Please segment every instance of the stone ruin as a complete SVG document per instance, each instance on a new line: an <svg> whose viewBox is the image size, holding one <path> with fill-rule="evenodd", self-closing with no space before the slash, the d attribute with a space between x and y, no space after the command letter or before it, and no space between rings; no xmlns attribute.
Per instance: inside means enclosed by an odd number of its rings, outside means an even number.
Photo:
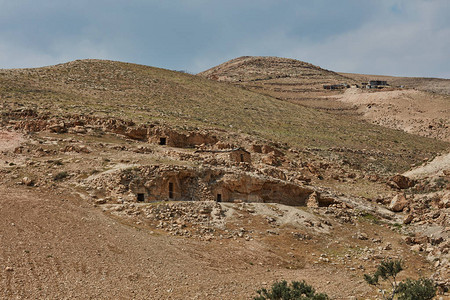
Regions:
<svg viewBox="0 0 450 300"><path fill-rule="evenodd" d="M165 125L159 124L146 124L138 125L133 122L114 118L103 118L94 116L82 115L67 115L62 117L51 116L48 114L38 114L35 110L23 108L16 110L12 110L2 114L2 126L11 126L16 130L21 130L28 133L48 130L55 133L77 133L82 134L94 130L105 132L112 133L136 140L145 141L156 144L182 148L196 147L202 145L211 145L217 143L218 140L216 136L205 130L199 131L179 129L175 129Z"/></svg>
<svg viewBox="0 0 450 300"><path fill-rule="evenodd" d="M125 197L129 202L183 201L206 201L229 202L244 202L277 203L295 206L306 206L314 199L314 207L327 206L335 202L332 197L325 197L311 187L288 181L250 173L242 171L236 171L232 172L217 168L200 168L176 166L167 166L152 165L131 168L101 175L96 175L91 178L86 179L88 185L94 190L103 190L111 199Z"/></svg>

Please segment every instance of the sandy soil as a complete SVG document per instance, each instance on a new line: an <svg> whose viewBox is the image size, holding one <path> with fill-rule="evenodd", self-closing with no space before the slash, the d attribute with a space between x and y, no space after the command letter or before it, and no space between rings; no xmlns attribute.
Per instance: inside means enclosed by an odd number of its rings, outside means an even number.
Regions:
<svg viewBox="0 0 450 300"><path fill-rule="evenodd" d="M0 152L5 151L12 150L19 146L23 141L23 137L20 133L14 132L4 131L0 130Z"/></svg>
<svg viewBox="0 0 450 300"><path fill-rule="evenodd" d="M353 105L357 107L363 118L373 123L392 128L406 131L406 132L439 139L446 141L450 141L450 100L448 96L430 94L425 92L414 90L394 90L369 92L361 89L351 88L341 95L334 96L335 98L345 103Z"/></svg>
<svg viewBox="0 0 450 300"><path fill-rule="evenodd" d="M321 233L326 242L320 240L294 241L288 238L293 227L284 225L275 230L280 233L248 241L242 239L214 240L210 242L171 236L156 229L152 230L108 215L61 189L51 192L24 187L12 188L0 187L0 299L39 299L250 299L258 288L266 286L276 280L305 280L337 299L347 299L351 295L369 296L374 292L362 280L362 271L357 266L363 262L362 257L352 262L352 256L359 256L359 246L353 245L355 241L348 235L358 231L366 231L370 238L373 234L373 229L359 225L351 230L335 225L333 233ZM320 255L321 251L350 253L344 265L331 263L326 264L314 262ZM379 231L375 235L386 241L391 241L394 247L403 247L400 239L387 229ZM235 225L258 228L257 217L253 218L249 215ZM412 258L410 253L396 250L395 255ZM368 241L358 241L368 246L378 246ZM292 213L287 213L286 218L292 218ZM375 261L370 264L365 266L373 268ZM336 236L329 241L329 234Z"/></svg>

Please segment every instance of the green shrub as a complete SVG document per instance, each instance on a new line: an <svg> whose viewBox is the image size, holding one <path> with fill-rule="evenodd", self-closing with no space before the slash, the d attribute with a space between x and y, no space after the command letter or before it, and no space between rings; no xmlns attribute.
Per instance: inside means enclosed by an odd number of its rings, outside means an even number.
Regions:
<svg viewBox="0 0 450 300"><path fill-rule="evenodd" d="M436 289L432 280L428 279L411 280L409 278L402 282L397 282L397 276L403 269L403 264L401 260L383 260L377 268L376 272L372 275L364 274L364 279L369 284L378 287L382 295L384 300L392 300L397 296L397 300L428 300L433 298L436 293ZM380 278L390 283L391 291L389 292L381 287L379 280Z"/></svg>
<svg viewBox="0 0 450 300"><path fill-rule="evenodd" d="M398 287L398 291L399 295L398 300L428 300L433 299L436 294L436 288L433 281L431 279L421 278L417 280L412 280L408 278L405 282L401 282Z"/></svg>
<svg viewBox="0 0 450 300"><path fill-rule="evenodd" d="M260 296L254 297L254 300L318 300L326 300L330 298L327 295L322 293L316 295L315 289L304 281L301 282L293 281L289 287L288 282L284 280L280 282L277 281L273 284L270 291L264 288L257 291Z"/></svg>
<svg viewBox="0 0 450 300"><path fill-rule="evenodd" d="M58 181L63 179L67 177L68 177L69 174L65 171L61 172L60 172L55 175L54 175L53 179L54 181Z"/></svg>

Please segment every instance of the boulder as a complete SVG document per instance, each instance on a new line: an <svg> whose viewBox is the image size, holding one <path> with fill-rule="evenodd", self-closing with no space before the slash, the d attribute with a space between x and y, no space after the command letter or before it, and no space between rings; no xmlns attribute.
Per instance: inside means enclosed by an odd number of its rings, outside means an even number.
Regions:
<svg viewBox="0 0 450 300"><path fill-rule="evenodd" d="M404 224L410 224L414 218L415 217L411 214L410 214L406 216L403 221Z"/></svg>
<svg viewBox="0 0 450 300"><path fill-rule="evenodd" d="M415 185L415 182L407 177L399 174L398 174L390 178L390 179L387 184L393 188L400 189L406 189L411 187Z"/></svg>
<svg viewBox="0 0 450 300"><path fill-rule="evenodd" d="M50 125L48 128L50 132L59 133L63 133L67 132L67 129L64 123L60 123L58 124Z"/></svg>
<svg viewBox="0 0 450 300"><path fill-rule="evenodd" d="M398 194L392 199L390 205L389 204L389 209L394 212L400 212L408 205L408 201L405 196L404 194Z"/></svg>
<svg viewBox="0 0 450 300"><path fill-rule="evenodd" d="M22 184L26 185L27 186L32 186L34 184L32 179L31 179L28 177L23 177L22 180Z"/></svg>

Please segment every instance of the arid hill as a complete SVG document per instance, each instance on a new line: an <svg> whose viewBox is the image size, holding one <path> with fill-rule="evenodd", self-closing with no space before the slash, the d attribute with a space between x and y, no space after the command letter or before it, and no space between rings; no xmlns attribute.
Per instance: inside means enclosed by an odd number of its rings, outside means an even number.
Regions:
<svg viewBox="0 0 450 300"><path fill-rule="evenodd" d="M308 107L249 90L260 82L267 70L257 74L257 64L250 62L243 76L252 70L253 78L244 89L235 82L219 82L198 76L133 64L99 60L84 60L36 69L0 70L0 299L250 299L258 288L269 287L276 280L304 280L335 299L372 298L378 293L364 282L363 273L371 273L384 258L404 259L406 268L402 277L433 277L441 295L448 296L450 272L449 257L450 174L448 156L449 143L369 123L356 116L358 108L338 111ZM291 78L309 92L292 91L316 101L323 92L334 103L344 103L332 97L351 96L344 92L319 90L322 83L337 83L346 77L301 62L271 58L271 74L284 82L279 87L289 89ZM278 84L275 77L267 81Z"/></svg>
<svg viewBox="0 0 450 300"><path fill-rule="evenodd" d="M437 141L423 140L397 131L369 125L351 116L344 118L322 111L283 102L276 101L272 98L226 84L216 82L197 76L145 66L119 62L96 60L83 60L43 68L0 71L0 97L5 112L24 107L37 110L41 114L48 114L47 119L52 116L85 115L108 118L117 118L133 122L137 125L155 122L177 127L181 130L214 128L234 133L241 132L277 143L304 148L317 148L321 150L338 147L372 151L383 151L388 148L390 153L397 156L395 165L390 165L389 170L404 171L412 163L445 149L446 145ZM323 70L318 73L331 74L337 78L342 76ZM308 64L312 70L322 70ZM377 157L372 163L376 164L381 157Z"/></svg>
<svg viewBox="0 0 450 300"><path fill-rule="evenodd" d="M224 63L198 74L213 80L230 82L241 87L288 102L340 115L353 116L379 125L445 141L450 141L450 79L398 77L390 76L337 73L297 60L272 57L241 57ZM363 85L371 80L382 80L388 82L388 86L382 90L374 89L362 89ZM335 85L344 84L341 89L332 90L324 89L324 85ZM354 87L348 91L346 87Z"/></svg>
<svg viewBox="0 0 450 300"><path fill-rule="evenodd" d="M229 61L198 74L198 75L213 80L232 83L260 93L272 96L278 99L284 100L296 103L298 102L307 103L312 99L317 100L318 97L336 93L329 91L325 91L322 85L347 84L353 84L357 82L354 79L344 76L332 71L326 70L309 63L292 59L273 57L243 56Z"/></svg>

